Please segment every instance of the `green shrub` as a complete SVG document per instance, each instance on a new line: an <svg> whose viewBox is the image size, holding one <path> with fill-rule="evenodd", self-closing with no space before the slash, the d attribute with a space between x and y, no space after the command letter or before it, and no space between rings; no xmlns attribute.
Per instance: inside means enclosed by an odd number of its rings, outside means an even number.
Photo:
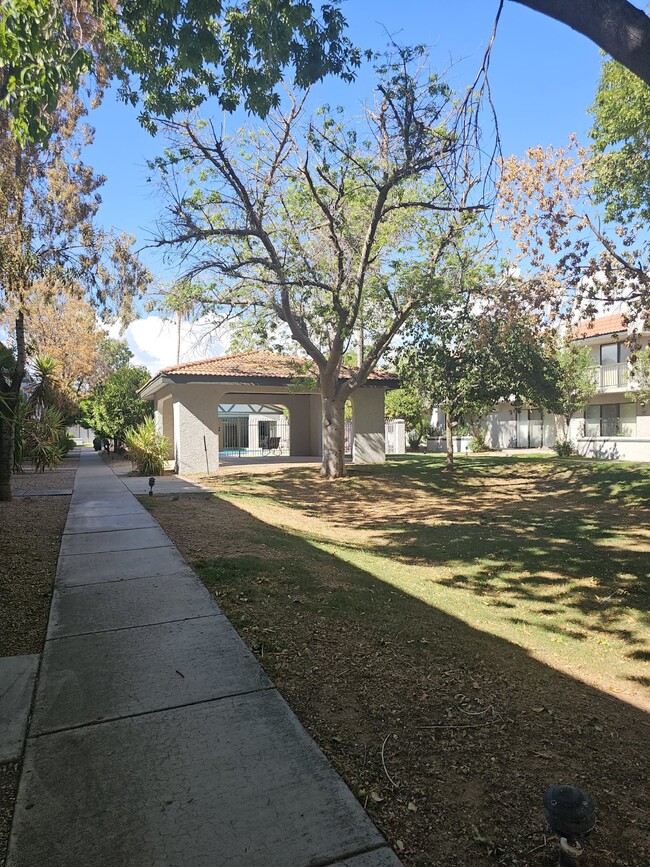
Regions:
<svg viewBox="0 0 650 867"><path fill-rule="evenodd" d="M66 455L72 451L76 446L76 442L74 436L66 431L63 438L62 445L64 449Z"/></svg>
<svg viewBox="0 0 650 867"><path fill-rule="evenodd" d="M28 418L28 401L24 394L19 394L14 413L14 439L13 462L13 473L22 474L24 471L24 464L27 458L27 440L28 436L26 427Z"/></svg>
<svg viewBox="0 0 650 867"><path fill-rule="evenodd" d="M491 447L485 443L485 439L477 436L472 434L468 446L470 452L474 453L479 452L483 452L492 451Z"/></svg>
<svg viewBox="0 0 650 867"><path fill-rule="evenodd" d="M479 420L474 419L469 421L467 425L470 436L469 449L470 452L483 452L492 450L485 442L488 432L488 427Z"/></svg>
<svg viewBox="0 0 650 867"><path fill-rule="evenodd" d="M568 457L574 453L574 447L572 443L569 439L565 439L561 440L557 440L553 447L558 456L563 457Z"/></svg>
<svg viewBox="0 0 650 867"><path fill-rule="evenodd" d="M140 475L149 476L163 475L164 465L168 455L168 444L167 439L157 431L154 418L149 417L135 427L126 430L125 441L131 462Z"/></svg>

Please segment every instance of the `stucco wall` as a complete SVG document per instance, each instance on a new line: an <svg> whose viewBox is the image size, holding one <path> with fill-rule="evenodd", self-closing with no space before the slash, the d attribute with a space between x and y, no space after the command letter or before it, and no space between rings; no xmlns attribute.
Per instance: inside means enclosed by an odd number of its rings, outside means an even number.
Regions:
<svg viewBox="0 0 650 867"><path fill-rule="evenodd" d="M622 437L595 437L591 438L581 437L576 440L578 453L586 457L610 460L618 459L634 461L650 462L650 438L645 439Z"/></svg>
<svg viewBox="0 0 650 867"><path fill-rule="evenodd" d="M354 463L380 463L385 461L384 403L384 391L380 389L369 389L359 389L352 398L353 412L353 446L352 457Z"/></svg>
<svg viewBox="0 0 650 867"><path fill-rule="evenodd" d="M516 415L514 409L509 405L505 404L501 404L496 407L494 411L488 414L485 419L488 430L486 441L489 446L493 448L502 449L512 448L516 446L517 436Z"/></svg>
<svg viewBox="0 0 650 867"><path fill-rule="evenodd" d="M219 465L219 449L217 407L214 388L207 384L177 385L174 389L173 408L175 459L177 471L182 475L206 474L215 473Z"/></svg>
<svg viewBox="0 0 650 867"><path fill-rule="evenodd" d="M216 472L220 463L218 457L220 426L218 404L241 404L270 403L286 407L289 411L290 435L290 455L299 457L320 455L322 451L321 397L319 393L307 392L295 394L282 393L277 387L258 386L247 382L234 385L205 382L174 383L159 389L154 398L156 423L170 441L177 473L188 475ZM369 388L358 391L355 396L355 418L354 461L361 463L383 462L385 458L384 389Z"/></svg>

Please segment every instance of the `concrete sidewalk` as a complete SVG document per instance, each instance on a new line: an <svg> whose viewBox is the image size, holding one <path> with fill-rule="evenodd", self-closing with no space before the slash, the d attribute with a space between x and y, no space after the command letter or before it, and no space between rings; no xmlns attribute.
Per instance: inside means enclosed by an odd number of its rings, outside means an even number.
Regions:
<svg viewBox="0 0 650 867"><path fill-rule="evenodd" d="M27 742L6 867L245 867L398 867L400 862L307 733L166 535L96 453L83 450L61 549L55 591Z"/></svg>

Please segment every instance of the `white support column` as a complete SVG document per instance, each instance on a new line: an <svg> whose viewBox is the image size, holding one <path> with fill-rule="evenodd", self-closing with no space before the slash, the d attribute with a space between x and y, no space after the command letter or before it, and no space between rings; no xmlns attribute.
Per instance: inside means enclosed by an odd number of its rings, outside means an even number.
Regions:
<svg viewBox="0 0 650 867"><path fill-rule="evenodd" d="M175 464L177 472L182 475L213 474L217 472L219 465L218 410L218 396L214 388L207 385L196 384L188 384L174 387L174 401L173 405Z"/></svg>
<svg viewBox="0 0 650 867"><path fill-rule="evenodd" d="M355 392L353 399L353 448L352 452L353 462L361 464L380 463L385 461L385 430L384 407L384 390L379 388L362 388Z"/></svg>
<svg viewBox="0 0 650 867"><path fill-rule="evenodd" d="M394 454L406 454L406 422L402 419L394 419L394 429L395 447Z"/></svg>

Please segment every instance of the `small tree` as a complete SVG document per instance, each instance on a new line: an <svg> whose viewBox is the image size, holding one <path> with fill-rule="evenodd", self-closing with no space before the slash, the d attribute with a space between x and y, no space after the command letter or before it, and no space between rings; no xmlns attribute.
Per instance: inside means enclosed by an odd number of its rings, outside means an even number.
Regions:
<svg viewBox="0 0 650 867"><path fill-rule="evenodd" d="M627 391L625 395L628 400L638 402L643 405L650 403L650 345L644 349L636 352L632 357L631 388Z"/></svg>
<svg viewBox="0 0 650 867"><path fill-rule="evenodd" d="M555 356L555 393L545 401L545 407L563 418L565 427L564 432L564 442L569 443L570 421L574 414L585 410L590 400L597 392L596 368L587 347L580 347L566 341L557 348Z"/></svg>
<svg viewBox="0 0 650 867"><path fill-rule="evenodd" d="M488 309L478 287L474 287L476 293L456 294L455 302L443 307L423 308L409 330L409 345L401 352L400 373L403 381L430 395L433 404L444 410L448 470L454 470L453 438L455 429L462 422L472 424L481 420L499 400L511 398L517 403L524 399L534 404L542 404L554 390L552 365L545 338L532 323L524 319L511 319L502 312Z"/></svg>
<svg viewBox="0 0 650 867"><path fill-rule="evenodd" d="M431 413L431 398L426 398L413 388L402 388L387 392L385 402L385 415L387 419L404 419L409 442L416 450L430 423Z"/></svg>
<svg viewBox="0 0 650 867"><path fill-rule="evenodd" d="M150 403L139 398L136 392L151 378L145 367L123 367L111 374L107 381L97 388L92 398L84 402L84 410L86 414L86 423L104 440L113 440L114 449L118 447L120 443L125 441L126 433L129 428L134 428L141 424L150 411Z"/></svg>

